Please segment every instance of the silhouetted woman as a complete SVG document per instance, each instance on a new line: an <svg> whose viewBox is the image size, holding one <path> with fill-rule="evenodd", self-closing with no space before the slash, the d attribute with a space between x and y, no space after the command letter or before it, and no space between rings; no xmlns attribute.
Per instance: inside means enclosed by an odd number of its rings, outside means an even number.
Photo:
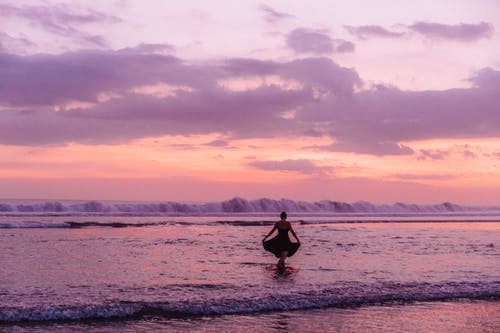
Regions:
<svg viewBox="0 0 500 333"><path fill-rule="evenodd" d="M264 249L274 254L278 258L280 258L277 264L279 269L285 267L285 261L286 257L291 257L297 251L300 246L300 241L293 229L290 222L286 221L287 216L286 212L283 211L280 216L281 220L275 224L271 231L264 237L263 242ZM291 242L287 232L290 231L297 241L296 243ZM278 231L278 235L271 239L267 241L265 240L276 230Z"/></svg>

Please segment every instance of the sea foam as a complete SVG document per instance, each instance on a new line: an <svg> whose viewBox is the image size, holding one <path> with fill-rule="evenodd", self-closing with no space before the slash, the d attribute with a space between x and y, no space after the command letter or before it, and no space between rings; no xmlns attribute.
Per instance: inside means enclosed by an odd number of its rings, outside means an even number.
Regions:
<svg viewBox="0 0 500 333"><path fill-rule="evenodd" d="M168 318L177 317L194 317L198 316L255 313L271 311L284 311L317 308L334 307L340 308L399 302L434 301L442 301L454 299L469 299L473 300L486 299L497 300L500 296L500 283L461 282L463 283L451 282L442 284L420 283L385 283L373 285L367 284L355 284L342 287L305 290L298 292L285 292L257 294L250 297L226 298L216 297L204 299L184 299L150 302L119 300L99 303L72 305L53 305L6 307L0 309L0 323L32 321L51 321L93 319L128 318L136 319L148 316L159 316Z"/></svg>

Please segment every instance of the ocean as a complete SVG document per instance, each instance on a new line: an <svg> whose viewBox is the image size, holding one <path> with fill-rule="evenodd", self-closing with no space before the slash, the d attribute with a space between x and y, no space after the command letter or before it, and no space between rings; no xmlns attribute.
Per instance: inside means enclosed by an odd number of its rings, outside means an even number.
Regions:
<svg viewBox="0 0 500 333"><path fill-rule="evenodd" d="M0 330L10 332L64 332L68 331L105 332L114 331L229 332L402 332L500 332L500 212L432 208L399 210L333 212L292 208L288 219L301 239L302 245L297 254L287 259L285 271L276 270L276 257L263 250L261 241L279 218L280 206L261 211L241 212L241 207L218 212L176 206L176 211L140 204L141 209L110 209L115 206L95 202L86 206L62 203L3 204L0 209Z"/></svg>

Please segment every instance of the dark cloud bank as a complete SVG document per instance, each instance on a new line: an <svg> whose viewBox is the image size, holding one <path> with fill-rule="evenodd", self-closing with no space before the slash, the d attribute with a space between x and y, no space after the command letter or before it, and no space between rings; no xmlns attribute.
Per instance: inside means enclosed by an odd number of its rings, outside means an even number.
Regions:
<svg viewBox="0 0 500 333"><path fill-rule="evenodd" d="M331 137L332 145L315 147L317 149L375 154L411 154L413 149L400 144L404 141L419 139L498 136L500 125L500 72L490 68L479 71L471 78L472 88L441 91L405 91L382 86L369 90L357 90L363 83L356 70L340 66L327 58L313 57L284 62L249 59L228 59L200 64L185 63L181 58L154 52L169 50L169 46L153 45L142 45L136 48L114 51L81 51L55 55L22 56L0 53L0 144L27 145L62 144L73 142L89 144L118 143L137 138L174 134L184 135L214 133L223 134L226 139L309 135ZM219 80L267 75L277 76L300 83L294 90L271 84L244 91L231 91L218 84ZM162 98L134 92L134 87L159 84L169 84L176 93ZM63 105L71 101L90 103L87 107L54 110L56 105ZM282 113L294 110L294 117L284 117ZM99 99L104 93L115 97L108 100ZM272 165L259 165L260 168L272 168Z"/></svg>

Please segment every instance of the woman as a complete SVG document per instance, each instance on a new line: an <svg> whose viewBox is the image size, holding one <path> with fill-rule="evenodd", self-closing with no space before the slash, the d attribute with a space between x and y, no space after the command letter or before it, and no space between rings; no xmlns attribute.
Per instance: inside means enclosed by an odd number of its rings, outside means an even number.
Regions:
<svg viewBox="0 0 500 333"><path fill-rule="evenodd" d="M263 241L263 245L265 250L271 252L278 258L280 258L277 264L278 268L285 268L285 261L286 257L290 257L297 251L301 244L299 239L292 227L290 222L286 221L287 216L286 212L283 211L280 216L281 220L275 224L271 231L264 237ZM297 243L292 243L289 238L288 231L290 231L297 241ZM278 235L271 239L267 241L265 240L276 230L278 231Z"/></svg>

